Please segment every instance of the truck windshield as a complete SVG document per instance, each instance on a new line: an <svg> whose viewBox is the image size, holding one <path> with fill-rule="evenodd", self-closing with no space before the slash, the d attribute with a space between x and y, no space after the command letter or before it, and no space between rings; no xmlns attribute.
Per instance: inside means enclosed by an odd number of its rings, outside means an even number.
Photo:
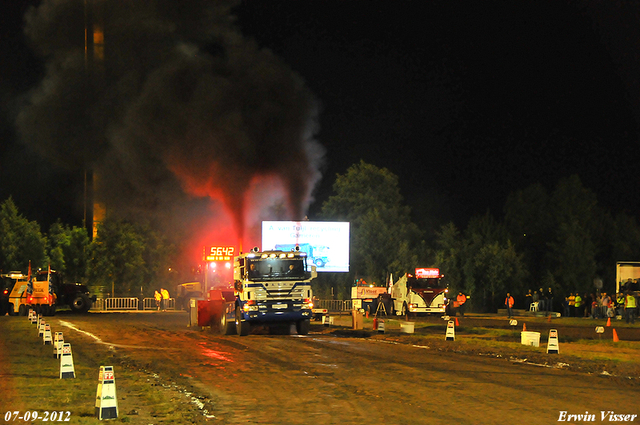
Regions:
<svg viewBox="0 0 640 425"><path fill-rule="evenodd" d="M298 280L307 278L306 269L306 258L301 258L286 259L274 258L253 258L247 259L248 279L257 281L264 280Z"/></svg>
<svg viewBox="0 0 640 425"><path fill-rule="evenodd" d="M407 285L413 288L439 288L443 287L439 278L418 278L412 277L408 279Z"/></svg>

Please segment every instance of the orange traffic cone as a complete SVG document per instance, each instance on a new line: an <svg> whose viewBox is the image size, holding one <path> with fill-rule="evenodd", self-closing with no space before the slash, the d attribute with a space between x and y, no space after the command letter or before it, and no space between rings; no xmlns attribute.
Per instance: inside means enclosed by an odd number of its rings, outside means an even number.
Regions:
<svg viewBox="0 0 640 425"><path fill-rule="evenodd" d="M611 319L609 316L607 322L606 326L608 327L611 326Z"/></svg>
<svg viewBox="0 0 640 425"><path fill-rule="evenodd" d="M547 322L551 322L551 316L549 316L551 315L547 316Z"/></svg>
<svg viewBox="0 0 640 425"><path fill-rule="evenodd" d="M455 321L456 326L459 326L458 318L456 316Z"/></svg>
<svg viewBox="0 0 640 425"><path fill-rule="evenodd" d="M523 323L523 327L522 331L525 332L526 330L526 323Z"/></svg>
<svg viewBox="0 0 640 425"><path fill-rule="evenodd" d="M613 342L619 342L619 339L616 331L614 327L613 332Z"/></svg>

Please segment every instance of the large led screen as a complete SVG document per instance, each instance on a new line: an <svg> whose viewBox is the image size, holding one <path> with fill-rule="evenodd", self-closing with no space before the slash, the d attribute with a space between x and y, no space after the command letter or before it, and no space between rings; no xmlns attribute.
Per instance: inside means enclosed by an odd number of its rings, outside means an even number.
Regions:
<svg viewBox="0 0 640 425"><path fill-rule="evenodd" d="M262 221L262 250L277 250L290 251L298 245L301 251L306 252L310 260L308 264L315 264L317 272L349 272L349 241L350 223L346 222L275 221Z"/></svg>

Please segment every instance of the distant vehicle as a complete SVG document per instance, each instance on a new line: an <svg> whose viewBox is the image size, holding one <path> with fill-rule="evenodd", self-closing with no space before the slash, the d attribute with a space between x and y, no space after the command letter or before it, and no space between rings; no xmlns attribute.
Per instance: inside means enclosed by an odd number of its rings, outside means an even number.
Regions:
<svg viewBox="0 0 640 425"><path fill-rule="evenodd" d="M9 311L9 296L14 286L15 282L23 277L22 273L20 271L17 271L6 274L0 274L0 316L5 316Z"/></svg>
<svg viewBox="0 0 640 425"><path fill-rule="evenodd" d="M203 284L200 282L189 282L178 285L176 289L176 309L181 309L185 311L189 311L189 305L190 299L196 299L200 300L204 299L203 290L202 292Z"/></svg>
<svg viewBox="0 0 640 425"><path fill-rule="evenodd" d="M388 301L388 287L383 285L381 286L374 283L368 283L363 279L358 279L352 287L351 292L352 305L354 309L376 314L379 310L379 304L384 304L384 313L391 314L391 305Z"/></svg>
<svg viewBox="0 0 640 425"><path fill-rule="evenodd" d="M329 261L328 257L320 254L321 249L318 248L308 243L303 243L299 244L276 244L275 247L276 250L289 251L300 251L306 253L310 263L314 264L316 267L321 268L325 266Z"/></svg>
<svg viewBox="0 0 640 425"><path fill-rule="evenodd" d="M640 279L640 262L626 261L616 263L616 293L625 292L625 291L638 292L640 289L638 286L638 282ZM597 289L602 289L602 284L600 281L600 288Z"/></svg>
<svg viewBox="0 0 640 425"><path fill-rule="evenodd" d="M405 316L408 313L445 313L446 311L448 289L438 268L417 268L415 274L406 274L391 286L390 292L393 303L393 309L397 315Z"/></svg>
<svg viewBox="0 0 640 425"><path fill-rule="evenodd" d="M54 316L58 307L67 306L74 312L85 313L91 308L92 304L96 300L96 296L91 296L86 286L78 283L64 283L61 274L53 270L37 271L31 278L22 274L16 277L8 297L8 314L25 316L31 307L35 312L44 316Z"/></svg>

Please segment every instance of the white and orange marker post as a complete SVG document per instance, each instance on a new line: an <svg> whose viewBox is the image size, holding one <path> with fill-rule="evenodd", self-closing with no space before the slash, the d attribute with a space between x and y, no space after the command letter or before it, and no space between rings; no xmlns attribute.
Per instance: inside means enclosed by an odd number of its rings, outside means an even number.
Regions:
<svg viewBox="0 0 640 425"><path fill-rule="evenodd" d="M44 320L40 320L38 330L38 336L43 339L45 327L46 323Z"/></svg>
<svg viewBox="0 0 640 425"><path fill-rule="evenodd" d="M43 343L44 345L48 345L53 343L52 337L50 324L46 323L45 326L44 334L43 335Z"/></svg>
<svg viewBox="0 0 640 425"><path fill-rule="evenodd" d="M99 379L96 396L95 407L95 415L99 420L108 419L114 419L118 417L118 408L116 392L114 371L112 366L100 366Z"/></svg>
<svg viewBox="0 0 640 425"><path fill-rule="evenodd" d="M62 352L60 359L60 379L75 378L75 372L72 352L70 343L63 343Z"/></svg>
<svg viewBox="0 0 640 425"><path fill-rule="evenodd" d="M31 309L29 309L28 314L28 321L33 324L33 319L34 311Z"/></svg>
<svg viewBox="0 0 640 425"><path fill-rule="evenodd" d="M446 334L445 340L450 341L454 341L455 339L455 325L453 321L448 321L447 325Z"/></svg>
<svg viewBox="0 0 640 425"><path fill-rule="evenodd" d="M62 352L62 348L64 341L62 332L55 332L54 336L53 347L53 357L57 359L61 356Z"/></svg>
<svg viewBox="0 0 640 425"><path fill-rule="evenodd" d="M547 347L547 353L558 354L559 354L558 335L557 331L556 329L552 329L549 331L549 335Z"/></svg>

